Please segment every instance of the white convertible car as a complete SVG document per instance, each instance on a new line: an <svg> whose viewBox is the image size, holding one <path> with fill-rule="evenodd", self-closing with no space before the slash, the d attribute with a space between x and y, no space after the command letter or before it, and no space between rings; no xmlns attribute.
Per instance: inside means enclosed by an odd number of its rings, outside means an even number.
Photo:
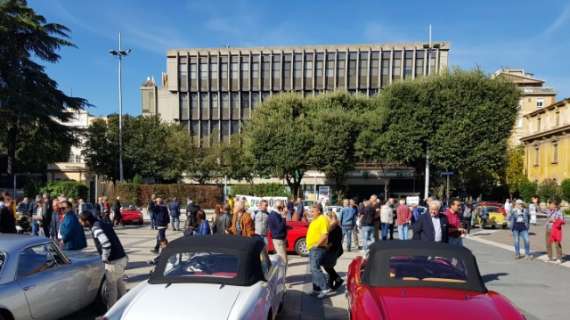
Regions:
<svg viewBox="0 0 570 320"><path fill-rule="evenodd" d="M260 239L224 235L222 236L205 236L185 237L172 241L161 254L157 264L148 281L140 284L131 290L116 303L103 317L108 320L181 319L205 319L209 320L226 319L238 320L245 319L257 319L261 320L274 319L282 306L286 292L285 281L285 267L281 258L276 255L268 256L264 242Z"/></svg>

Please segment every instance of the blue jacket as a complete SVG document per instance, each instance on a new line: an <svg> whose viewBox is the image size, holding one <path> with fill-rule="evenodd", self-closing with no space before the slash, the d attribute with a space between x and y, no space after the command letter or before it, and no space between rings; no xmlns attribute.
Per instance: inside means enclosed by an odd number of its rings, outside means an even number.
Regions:
<svg viewBox="0 0 570 320"><path fill-rule="evenodd" d="M421 215L425 214L427 211L427 209L425 207L419 206L412 210L412 224L414 224L420 219Z"/></svg>
<svg viewBox="0 0 570 320"><path fill-rule="evenodd" d="M170 219L168 211L165 205L158 205L154 207L155 218L155 222L156 226L160 227L164 227L168 225L170 223Z"/></svg>
<svg viewBox="0 0 570 320"><path fill-rule="evenodd" d="M513 208L510 213L508 217L508 222L511 229L512 230L514 230L516 220L519 215L523 222L525 227L525 231L529 229L530 218L529 211L525 208L521 209Z"/></svg>
<svg viewBox="0 0 570 320"><path fill-rule="evenodd" d="M63 250L81 250L87 246L86 240L83 228L79 222L78 218L73 211L70 211L64 215L64 218L60 226L60 232L64 246Z"/></svg>
<svg viewBox="0 0 570 320"><path fill-rule="evenodd" d="M180 215L180 204L177 200L176 202L171 202L168 204L168 208L171 216L174 217L179 217Z"/></svg>
<svg viewBox="0 0 570 320"><path fill-rule="evenodd" d="M199 235L203 236L210 235L211 233L210 227L208 222L207 220L203 220L199 225L197 231L196 229L195 235Z"/></svg>
<svg viewBox="0 0 570 320"><path fill-rule="evenodd" d="M286 239L287 230L286 228L286 224L282 216L278 213L274 211L271 211L268 217L268 227L271 233L273 239L284 240Z"/></svg>
<svg viewBox="0 0 570 320"><path fill-rule="evenodd" d="M345 227L354 227L354 226L356 222L355 210L353 208L349 207L343 207L340 214L340 221L342 226Z"/></svg>

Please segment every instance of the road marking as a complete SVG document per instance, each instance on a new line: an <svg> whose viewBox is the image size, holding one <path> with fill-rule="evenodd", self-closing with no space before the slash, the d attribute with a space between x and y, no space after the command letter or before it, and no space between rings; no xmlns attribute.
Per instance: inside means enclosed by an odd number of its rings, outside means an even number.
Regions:
<svg viewBox="0 0 570 320"><path fill-rule="evenodd" d="M474 234L467 236L466 239L474 241L499 248L509 251L513 253L515 252L515 250L513 246L500 243L490 240L474 237L478 233L474 233ZM546 263L550 263L547 261L549 260L546 254L543 254L537 257L534 257L534 260L538 260L542 261ZM570 261L567 261L561 264L556 263L556 264L552 263L552 264L561 266L570 269Z"/></svg>

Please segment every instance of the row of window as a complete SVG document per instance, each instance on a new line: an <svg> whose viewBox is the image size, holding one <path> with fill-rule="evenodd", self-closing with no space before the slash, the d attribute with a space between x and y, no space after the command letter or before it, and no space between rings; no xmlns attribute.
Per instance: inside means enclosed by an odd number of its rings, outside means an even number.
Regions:
<svg viewBox="0 0 570 320"><path fill-rule="evenodd" d="M554 140L551 144L551 156L552 154L551 163L554 164L558 164L559 160L559 154L558 156L559 146L559 142ZM534 166L539 166L540 164L540 157L541 159L540 153L541 149L540 151L541 145L537 145L533 148L535 148L534 161ZM546 144L541 146L546 147Z"/></svg>
<svg viewBox="0 0 570 320"><path fill-rule="evenodd" d="M231 136L238 134L243 126L242 122L237 120L225 121L181 121L181 123L188 131L192 138L193 143L198 146L207 146L213 143L217 143L222 142L226 143L231 141Z"/></svg>
<svg viewBox="0 0 570 320"><path fill-rule="evenodd" d="M190 119L195 120L201 119L206 120L210 119L215 120L221 119L225 120L234 119L249 119L252 111L257 105L270 97L271 91L263 91L261 92L231 92L189 93L183 92L179 93L179 104L180 120L186 120ZM376 88L368 90L355 90L349 91L350 94L375 95L379 92ZM306 96L317 95L328 92L326 89L322 91L309 91L297 92Z"/></svg>
<svg viewBox="0 0 570 320"><path fill-rule="evenodd" d="M555 128L560 126L560 111L556 111L553 118L550 118L550 122L545 125L543 122L543 117L541 116L537 116L535 130L535 132L539 132L544 129Z"/></svg>
<svg viewBox="0 0 570 320"><path fill-rule="evenodd" d="M433 50L429 56L429 68L425 62L427 51L423 50L388 51L323 53L299 53L251 55L241 56L236 55L228 56L212 56L208 57L182 56L178 58L179 91L183 91L210 90L216 90L220 86L224 91L230 86L235 90L240 84L242 88L257 87L280 89L303 88L303 84L307 87L313 87L313 80L319 86L328 88L344 87L383 87L393 81L415 77L420 77L427 73L436 72L436 60L437 52Z"/></svg>

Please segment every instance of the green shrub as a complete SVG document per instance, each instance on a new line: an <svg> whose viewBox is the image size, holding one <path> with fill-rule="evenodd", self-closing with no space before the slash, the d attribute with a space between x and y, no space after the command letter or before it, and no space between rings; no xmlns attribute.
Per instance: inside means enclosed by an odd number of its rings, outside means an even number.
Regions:
<svg viewBox="0 0 570 320"><path fill-rule="evenodd" d="M521 197L525 202L530 203L533 195L537 194L538 190L538 184L535 182L531 182L527 180L526 180L519 185L519 192Z"/></svg>
<svg viewBox="0 0 570 320"><path fill-rule="evenodd" d="M538 191L538 195L547 202L550 199L556 199L560 200L561 196L561 191L560 187L556 181L551 179L546 179L539 184Z"/></svg>
<svg viewBox="0 0 570 320"><path fill-rule="evenodd" d="M41 188L40 193L48 193L52 197L56 197L63 194L67 197L75 199L81 198L86 199L88 195L88 187L84 184L74 181L53 181L48 183L45 187Z"/></svg>
<svg viewBox="0 0 570 320"><path fill-rule="evenodd" d="M222 201L222 188L218 185L175 184L148 184L122 183L116 186L114 193L112 197L120 196L126 202L140 206L146 206L152 194L162 198L166 201L172 197L176 197L180 200L182 204L186 204L186 198L191 197L194 202L205 208L213 208Z"/></svg>
<svg viewBox="0 0 570 320"><path fill-rule="evenodd" d="M562 181L560 187L562 199L568 202L570 202L570 179L566 179Z"/></svg>
<svg viewBox="0 0 570 320"><path fill-rule="evenodd" d="M248 195L261 197L268 196L278 196L289 197L291 194L287 186L281 184L275 183L269 183L265 184L249 184L235 185L231 186L230 195Z"/></svg>

